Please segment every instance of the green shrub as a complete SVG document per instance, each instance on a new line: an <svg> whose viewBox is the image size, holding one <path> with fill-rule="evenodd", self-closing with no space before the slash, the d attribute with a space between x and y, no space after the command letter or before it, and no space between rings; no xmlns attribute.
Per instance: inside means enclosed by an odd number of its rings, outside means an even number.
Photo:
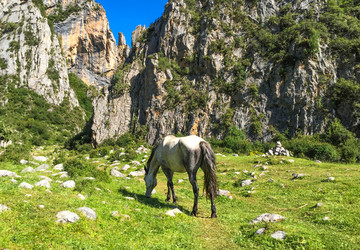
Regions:
<svg viewBox="0 0 360 250"><path fill-rule="evenodd" d="M103 181L108 182L111 180L109 176L105 170L100 170L95 166L89 163L80 156L80 157L75 158L67 160L64 164L64 170L68 172L69 176L73 178L82 177L93 177L98 181Z"/></svg>
<svg viewBox="0 0 360 250"><path fill-rule="evenodd" d="M0 58L0 69L2 70L6 69L8 65L7 66L7 62L6 59L2 58Z"/></svg>

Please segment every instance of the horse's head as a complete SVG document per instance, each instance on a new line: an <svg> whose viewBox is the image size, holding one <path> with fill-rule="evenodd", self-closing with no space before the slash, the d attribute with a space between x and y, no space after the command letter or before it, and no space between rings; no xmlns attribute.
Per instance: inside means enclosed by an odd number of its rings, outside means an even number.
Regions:
<svg viewBox="0 0 360 250"><path fill-rule="evenodd" d="M153 190L157 184L157 182L156 178L154 174L149 174L148 168L144 167L145 173L146 173L144 178L146 186L146 197L150 198Z"/></svg>

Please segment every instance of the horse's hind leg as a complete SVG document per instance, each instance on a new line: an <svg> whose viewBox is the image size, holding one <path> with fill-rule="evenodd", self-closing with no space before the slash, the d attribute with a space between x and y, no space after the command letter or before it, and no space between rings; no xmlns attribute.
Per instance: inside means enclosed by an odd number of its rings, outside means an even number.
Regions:
<svg viewBox="0 0 360 250"><path fill-rule="evenodd" d="M194 200L193 211L192 210L191 215L196 216L197 214L197 209L198 211L197 205L198 207L198 201L199 189L196 178L196 173L190 173L189 176L189 180L192 185L193 189L194 196Z"/></svg>
<svg viewBox="0 0 360 250"><path fill-rule="evenodd" d="M168 168L166 167L162 167L162 169L167 178L167 184L168 190L166 202L169 202L171 198L171 193L173 198L173 203L175 204L177 200L177 198L175 194L174 188L173 181L172 182L174 172Z"/></svg>

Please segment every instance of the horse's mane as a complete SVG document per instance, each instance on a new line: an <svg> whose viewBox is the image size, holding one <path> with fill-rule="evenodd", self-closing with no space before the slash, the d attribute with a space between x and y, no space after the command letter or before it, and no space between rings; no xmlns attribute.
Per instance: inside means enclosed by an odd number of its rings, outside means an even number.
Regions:
<svg viewBox="0 0 360 250"><path fill-rule="evenodd" d="M155 152L157 149L160 143L159 143L157 144L156 144L153 148L149 158L147 162L147 168L148 166L152 160L154 156Z"/></svg>

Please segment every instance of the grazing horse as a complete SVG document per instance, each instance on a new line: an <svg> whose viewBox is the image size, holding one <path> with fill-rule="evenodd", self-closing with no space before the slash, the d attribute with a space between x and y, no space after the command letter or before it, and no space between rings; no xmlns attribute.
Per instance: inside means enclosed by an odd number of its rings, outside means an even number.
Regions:
<svg viewBox="0 0 360 250"><path fill-rule="evenodd" d="M217 181L215 171L215 155L209 143L197 136L193 135L184 137L166 136L158 145L153 148L145 169L146 174L144 179L146 183L146 196L150 197L153 190L157 184L156 176L160 166L167 178L167 183L168 191L166 201L170 201L171 195L172 194L174 204L177 201L172 180L174 172L187 172L188 174L190 183L192 184L194 196L194 203L191 215L196 216L197 212L198 197L199 193L199 188L197 183L196 176L199 167L204 171L204 189L206 190L206 194L211 200L211 217L216 219L216 208L214 203L217 187Z"/></svg>

